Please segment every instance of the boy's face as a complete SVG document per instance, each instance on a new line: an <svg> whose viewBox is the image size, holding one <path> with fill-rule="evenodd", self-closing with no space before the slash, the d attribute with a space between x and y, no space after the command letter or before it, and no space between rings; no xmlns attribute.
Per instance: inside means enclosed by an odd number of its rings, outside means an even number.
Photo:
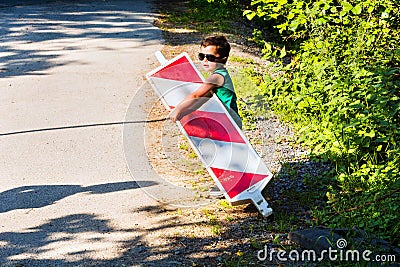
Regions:
<svg viewBox="0 0 400 267"><path fill-rule="evenodd" d="M223 64L222 63L214 62L208 60L206 56L203 60L201 60L202 67L207 71L212 72L219 67L223 66ZM221 56L216 52L217 48L217 47L213 45L210 45L205 47L202 46L200 49L200 53L202 53L206 55L213 55L218 58Z"/></svg>

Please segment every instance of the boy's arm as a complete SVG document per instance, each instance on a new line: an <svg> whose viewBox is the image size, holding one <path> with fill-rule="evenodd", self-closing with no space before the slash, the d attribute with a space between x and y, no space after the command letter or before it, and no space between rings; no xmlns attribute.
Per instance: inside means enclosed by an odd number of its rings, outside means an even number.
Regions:
<svg viewBox="0 0 400 267"><path fill-rule="evenodd" d="M181 118L194 110L200 106L208 100L208 98L212 97L213 91L214 88L223 85L223 77L218 74L211 74L206 80L199 89L194 92L190 94L180 103L179 103L169 115L169 118L174 122L181 119ZM220 82L222 77L222 83Z"/></svg>

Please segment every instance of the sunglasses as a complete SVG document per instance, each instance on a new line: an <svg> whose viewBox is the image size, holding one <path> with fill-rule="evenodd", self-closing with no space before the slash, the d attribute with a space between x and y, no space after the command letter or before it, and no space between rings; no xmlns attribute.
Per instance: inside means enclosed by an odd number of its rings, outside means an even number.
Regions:
<svg viewBox="0 0 400 267"><path fill-rule="evenodd" d="M211 62L215 62L217 59L221 59L223 57L216 57L215 55L209 54L199 53L198 56L199 60L202 61L206 58L207 60Z"/></svg>

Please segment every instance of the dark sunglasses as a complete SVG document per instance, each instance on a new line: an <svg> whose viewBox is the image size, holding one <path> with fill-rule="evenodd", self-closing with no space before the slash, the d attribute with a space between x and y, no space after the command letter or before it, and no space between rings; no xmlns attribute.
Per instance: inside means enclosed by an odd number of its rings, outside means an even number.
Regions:
<svg viewBox="0 0 400 267"><path fill-rule="evenodd" d="M206 58L207 58L207 60L211 62L215 62L218 59L222 59L222 57L216 57L215 55L209 54L199 53L198 56L199 60L202 61Z"/></svg>

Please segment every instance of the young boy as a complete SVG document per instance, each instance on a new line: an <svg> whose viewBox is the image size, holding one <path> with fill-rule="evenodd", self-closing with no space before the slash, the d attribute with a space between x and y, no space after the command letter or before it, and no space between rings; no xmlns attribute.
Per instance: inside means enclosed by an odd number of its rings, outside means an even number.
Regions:
<svg viewBox="0 0 400 267"><path fill-rule="evenodd" d="M212 36L204 39L200 46L200 52L198 56L203 68L212 74L207 78L201 87L189 95L179 104L175 108L169 115L170 119L175 122L190 112L203 103L214 94L220 99L236 123L241 129L242 123L238 113L237 98L231 78L224 65L227 61L230 51L230 45L224 36Z"/></svg>

